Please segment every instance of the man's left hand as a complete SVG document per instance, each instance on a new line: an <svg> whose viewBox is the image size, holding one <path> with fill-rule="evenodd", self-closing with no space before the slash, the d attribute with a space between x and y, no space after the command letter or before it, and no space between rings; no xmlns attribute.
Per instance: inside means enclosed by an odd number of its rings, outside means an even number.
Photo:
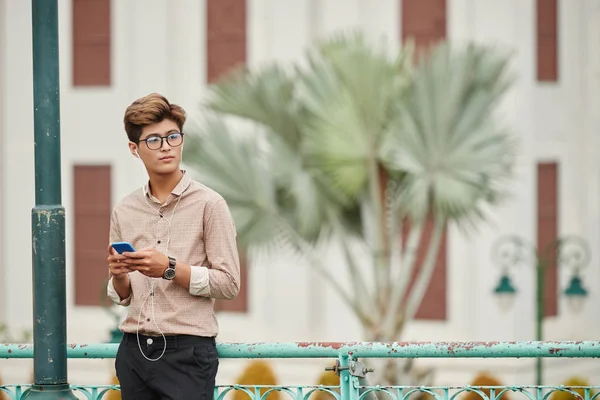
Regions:
<svg viewBox="0 0 600 400"><path fill-rule="evenodd" d="M131 266L133 270L136 270L146 276L157 278L162 278L165 270L167 269L169 262L169 258L154 248L145 248L134 252L123 252L123 255L127 257L124 262Z"/></svg>

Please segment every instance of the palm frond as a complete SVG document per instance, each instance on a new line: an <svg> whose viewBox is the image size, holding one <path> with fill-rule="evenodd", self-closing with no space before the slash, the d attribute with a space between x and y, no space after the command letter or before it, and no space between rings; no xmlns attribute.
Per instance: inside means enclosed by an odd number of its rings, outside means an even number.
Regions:
<svg viewBox="0 0 600 400"><path fill-rule="evenodd" d="M392 106L400 100L407 80L401 66L402 58L395 61L389 59L384 52L373 48L359 35L350 35L331 39L322 43L317 50L308 54L308 68L299 72L298 97L304 104L306 118L305 131L305 150L308 167L321 170L334 188L348 197L356 198L365 188L369 176L368 171L369 165L378 163L379 144L381 137L386 131Z"/></svg>
<svg viewBox="0 0 600 400"><path fill-rule="evenodd" d="M486 47L470 46L463 50L454 52L448 45L444 44L435 49L430 59L417 70L410 91L410 99L391 128L393 132L386 136L386 144L382 148L382 156L388 168L405 173L400 182L398 204L413 218L424 218L432 209L449 219L458 220L476 218L481 214L477 211L483 202L493 201L506 192L505 184L510 177L515 151L515 141L506 128L496 121L495 108L512 81L509 72L509 57Z"/></svg>
<svg viewBox="0 0 600 400"><path fill-rule="evenodd" d="M298 103L294 101L295 84L291 76L281 67L275 64L256 71L239 70L217 83L211 86L207 106L214 111L248 119L268 128L274 133L280 136L294 148L298 146L300 138L298 120L301 110L297 109Z"/></svg>
<svg viewBox="0 0 600 400"><path fill-rule="evenodd" d="M189 128L184 151L185 162L202 183L221 194L227 201L235 221L241 247L251 244L263 244L272 240L277 235L277 226L272 216L277 213L277 207L274 184L261 150L257 138L252 136L236 137L223 121L209 117L200 125Z"/></svg>

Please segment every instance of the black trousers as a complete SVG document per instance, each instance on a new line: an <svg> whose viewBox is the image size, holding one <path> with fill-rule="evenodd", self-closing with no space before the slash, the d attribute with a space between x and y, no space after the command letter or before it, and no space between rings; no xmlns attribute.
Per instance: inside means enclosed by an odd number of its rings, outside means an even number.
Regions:
<svg viewBox="0 0 600 400"><path fill-rule="evenodd" d="M116 372L121 388L121 395L123 400L212 400L215 386L215 380L219 364L218 355L214 338L182 335L172 336L166 336L167 347L161 358L165 343L162 336L149 336L139 335L139 347L136 333L125 333L118 349L115 361Z"/></svg>

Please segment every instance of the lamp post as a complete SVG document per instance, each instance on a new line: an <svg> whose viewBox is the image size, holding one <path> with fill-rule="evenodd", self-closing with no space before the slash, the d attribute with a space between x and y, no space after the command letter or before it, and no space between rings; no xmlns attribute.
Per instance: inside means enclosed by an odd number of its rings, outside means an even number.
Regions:
<svg viewBox="0 0 600 400"><path fill-rule="evenodd" d="M502 272L499 283L494 289L494 293L500 301L501 308L506 310L512 306L517 290L510 279L509 270L514 267L525 266L534 266L536 271L536 341L543 341L544 297L544 287L546 272L555 259L557 267L566 268L572 273L569 285L563 293L567 296L569 307L575 312L579 312L587 295L587 290L583 287L580 275L581 270L589 264L590 258L590 248L582 238L575 236L566 236L550 243L542 252L522 238L515 235L508 235L498 239L493 247L492 258ZM536 358L536 382L537 386L542 386L542 358Z"/></svg>
<svg viewBox="0 0 600 400"><path fill-rule="evenodd" d="M33 338L34 346L34 381L32 387L23 395L22 399L77 399L70 388L67 377L65 243L65 212L61 202L60 104L58 28L58 0L33 0L31 4L32 12L33 94L35 177L35 206L32 211Z"/></svg>

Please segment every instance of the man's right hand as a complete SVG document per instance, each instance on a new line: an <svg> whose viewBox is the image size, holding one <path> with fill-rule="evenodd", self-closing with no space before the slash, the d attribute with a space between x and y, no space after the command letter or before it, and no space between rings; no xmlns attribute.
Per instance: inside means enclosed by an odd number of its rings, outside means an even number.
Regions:
<svg viewBox="0 0 600 400"><path fill-rule="evenodd" d="M127 278L127 273L131 272L133 271L128 264L127 264L122 261L126 259L126 257L122 255L117 253L109 243L108 249L109 255L107 259L110 273L116 280L122 280Z"/></svg>

